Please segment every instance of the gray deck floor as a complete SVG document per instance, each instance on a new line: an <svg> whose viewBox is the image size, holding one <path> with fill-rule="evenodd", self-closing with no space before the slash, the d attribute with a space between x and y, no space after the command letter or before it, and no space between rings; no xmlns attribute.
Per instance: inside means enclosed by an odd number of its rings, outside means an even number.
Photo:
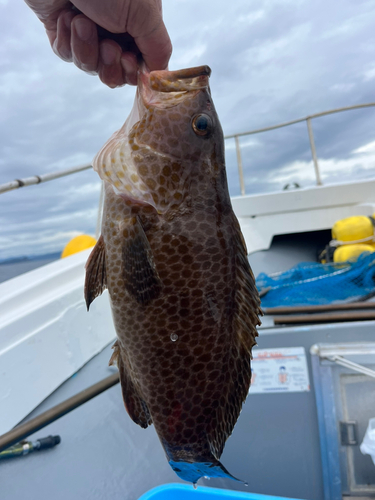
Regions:
<svg viewBox="0 0 375 500"><path fill-rule="evenodd" d="M68 500L90 499L135 500L143 493L153 487L168 482L179 482L178 478L170 468L153 427L144 430L132 422L127 414L122 401L120 386L117 385L31 436L30 440L57 434L61 436L61 443L53 449L34 453L24 457L4 460L0 461L0 500L39 499ZM111 350L109 345L105 350L93 359L74 376L66 382L39 406L28 418L32 418L114 372L108 366Z"/></svg>

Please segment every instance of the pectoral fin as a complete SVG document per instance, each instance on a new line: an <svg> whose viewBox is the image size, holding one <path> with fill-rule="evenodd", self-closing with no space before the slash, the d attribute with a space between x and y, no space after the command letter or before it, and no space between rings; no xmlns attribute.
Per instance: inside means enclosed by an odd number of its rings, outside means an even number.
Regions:
<svg viewBox="0 0 375 500"><path fill-rule="evenodd" d="M152 419L147 405L138 393L131 379L126 363L126 355L121 350L117 340L113 346L114 351L110 360L109 365L116 364L119 370L120 379L123 398L126 410L134 422L143 428L147 428L152 423Z"/></svg>
<svg viewBox="0 0 375 500"><path fill-rule="evenodd" d="M84 294L87 307L87 310L89 310L90 305L96 297L102 294L107 287L105 253L105 246L103 236L100 236L86 263L86 274L84 290Z"/></svg>
<svg viewBox="0 0 375 500"><path fill-rule="evenodd" d="M151 300L158 296L162 288L162 284L156 269L150 244L138 218L136 222L129 230L129 236L126 240L123 247L123 259L124 263L123 268L125 286L128 292L136 299L138 303L145 305Z"/></svg>

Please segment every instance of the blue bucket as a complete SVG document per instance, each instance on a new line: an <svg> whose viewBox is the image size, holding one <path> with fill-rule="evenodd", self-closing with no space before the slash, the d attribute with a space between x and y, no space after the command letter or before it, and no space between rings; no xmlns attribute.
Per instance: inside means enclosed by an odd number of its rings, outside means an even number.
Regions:
<svg viewBox="0 0 375 500"><path fill-rule="evenodd" d="M297 499L286 499L286 497L272 496L253 493L248 493L231 490L199 486L195 490L191 484L188 484L171 483L154 488L142 495L138 500L299 500Z"/></svg>

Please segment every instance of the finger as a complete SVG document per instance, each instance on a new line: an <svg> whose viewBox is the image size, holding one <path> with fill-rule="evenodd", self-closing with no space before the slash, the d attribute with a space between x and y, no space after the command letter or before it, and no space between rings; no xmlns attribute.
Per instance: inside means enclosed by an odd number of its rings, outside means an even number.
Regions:
<svg viewBox="0 0 375 500"><path fill-rule="evenodd" d="M125 84L125 80L120 60L121 60L121 48L117 43L111 40L103 40L100 44L99 49L99 53L98 74L101 81L112 89Z"/></svg>
<svg viewBox="0 0 375 500"><path fill-rule="evenodd" d="M57 36L53 43L52 47L55 53L62 59L70 63L73 60L71 46L71 23L76 14L70 10L68 11L63 11L59 16L57 22Z"/></svg>
<svg viewBox="0 0 375 500"><path fill-rule="evenodd" d="M162 4L161 0L156 0L156 5L160 14L161 16L162 14Z"/></svg>
<svg viewBox="0 0 375 500"><path fill-rule="evenodd" d="M142 0L124 1L120 2L117 0L74 0L74 4L83 12L99 25L113 33L122 33L127 32L133 37L145 60L150 70L163 69L167 67L172 51L172 46L168 33L162 20L162 11L161 0Z"/></svg>
<svg viewBox="0 0 375 500"><path fill-rule="evenodd" d="M162 20L160 22L153 31L146 35L140 36L134 36L135 41L147 65L150 70L158 70L167 68L170 57L172 53L172 45L168 33Z"/></svg>
<svg viewBox="0 0 375 500"><path fill-rule="evenodd" d="M38 17L45 25L47 30L51 30L56 23L59 12L69 7L71 7L71 3L67 0L56 0L50 1L42 0L25 0L26 4L33 10Z"/></svg>
<svg viewBox="0 0 375 500"><path fill-rule="evenodd" d="M53 28L46 29L46 32L51 46L54 51L54 44L56 40L57 36L57 25Z"/></svg>
<svg viewBox="0 0 375 500"><path fill-rule="evenodd" d="M89 18L99 25L113 33L121 33L126 31L125 29L128 17L129 4L134 3L134 0L73 0L72 2L75 6L78 9ZM136 0L136 3L144 4L145 0Z"/></svg>
<svg viewBox="0 0 375 500"><path fill-rule="evenodd" d="M137 85L137 76L138 64L136 55L132 52L123 52L121 56L121 63L123 70L125 78L126 83L130 85Z"/></svg>
<svg viewBox="0 0 375 500"><path fill-rule="evenodd" d="M97 31L95 23L83 15L76 15L71 24L71 46L73 61L77 67L88 73L95 74L97 73L99 53L99 45Z"/></svg>

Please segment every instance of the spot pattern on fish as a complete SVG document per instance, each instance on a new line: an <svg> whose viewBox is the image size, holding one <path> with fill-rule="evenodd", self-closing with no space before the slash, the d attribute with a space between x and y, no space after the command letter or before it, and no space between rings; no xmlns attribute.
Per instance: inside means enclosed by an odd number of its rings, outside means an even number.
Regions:
<svg viewBox="0 0 375 500"><path fill-rule="evenodd" d="M102 228L103 241L94 250L88 264L85 292L88 303L103 289L103 284L96 284L95 278L105 275L118 339L111 362L118 364L125 406L131 418L143 428L153 422L171 465L183 479L196 481L201 475L231 476L218 461L247 396L251 377L250 358L259 323L260 303L238 222L232 210L226 180L222 131L208 88L208 70L200 68L174 72L162 72L156 79L180 83L184 91L176 94L176 87L149 82L153 74L141 73L138 95L139 120L113 136L96 158L95 167L105 181L105 204ZM187 464L191 465L191 472L186 472ZM100 268L105 261L105 272Z"/></svg>

